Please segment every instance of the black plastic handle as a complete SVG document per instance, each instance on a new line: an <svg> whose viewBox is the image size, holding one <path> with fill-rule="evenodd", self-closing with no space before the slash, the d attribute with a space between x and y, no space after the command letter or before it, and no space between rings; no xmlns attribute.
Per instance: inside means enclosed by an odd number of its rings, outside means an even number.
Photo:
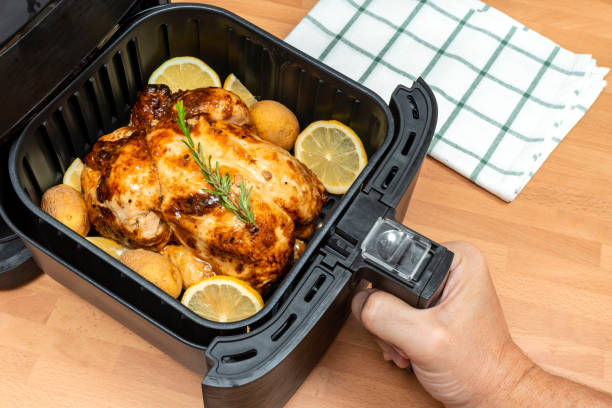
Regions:
<svg viewBox="0 0 612 408"><path fill-rule="evenodd" d="M399 220L404 217L411 196L422 164L434 134L437 122L438 110L435 96L427 84L419 77L410 88L400 85L396 88L390 100L390 106L395 122L395 135L394 142L386 156L383 164L376 174L364 188L364 192L376 191L383 195L380 201L390 208L396 209Z"/></svg>
<svg viewBox="0 0 612 408"><path fill-rule="evenodd" d="M328 254L325 261L330 265L340 263L372 282L374 286L396 295L415 307L426 308L435 304L444 287L453 256L447 249L400 224L404 217L417 180L418 174L433 136L437 121L437 106L434 94L422 79L418 79L411 88L399 85L392 96L390 104L395 123L395 138L384 159L384 163L364 187L338 223L327 241ZM384 242L374 242L373 246L365 256L368 236L372 240L371 232L387 219L400 234L411 237L418 247L396 248L390 256ZM388 262L391 255L405 267L412 265L412 270L401 272ZM414 253L402 254L404 250L417 251L419 244L421 248L419 262L413 262Z"/></svg>
<svg viewBox="0 0 612 408"><path fill-rule="evenodd" d="M434 93L420 77L412 87L398 86L392 96L390 106L396 122L397 139L383 169L372 182L372 189L382 193L380 200L391 209L381 218L401 222L404 218L421 167L434 134L437 122L437 105ZM363 259L363 263L359 266L365 278L371 281L373 285L399 297L415 307L426 308L433 306L439 298L446 283L453 257L453 253L431 240L396 222L397 230L413 236L413 242L421 244L420 249L427 248L419 265L414 265L415 269L409 276L384 266L385 262L373 262L374 257ZM413 254L406 254L394 253L396 258L404 257L411 266ZM419 246L410 245L407 251L415 251Z"/></svg>

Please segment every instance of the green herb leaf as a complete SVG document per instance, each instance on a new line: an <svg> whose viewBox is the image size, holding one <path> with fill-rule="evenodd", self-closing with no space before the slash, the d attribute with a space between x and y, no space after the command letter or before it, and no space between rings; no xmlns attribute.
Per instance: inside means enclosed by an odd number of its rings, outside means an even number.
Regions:
<svg viewBox="0 0 612 408"><path fill-rule="evenodd" d="M248 188L242 181L239 185L241 191L235 204L229 196L231 189L231 177L229 173L221 174L218 161L212 167L212 156L208 155L208 163L206 163L201 145L199 142L197 148L190 134L189 127L185 120L186 112L182 100L179 100L175 106L178 114L177 122L187 139L182 141L190 151L191 155L196 163L200 168L205 181L213 187L213 189L202 188L202 191L218 196L223 207L232 212L242 221L247 224L257 228L250 198L253 187Z"/></svg>

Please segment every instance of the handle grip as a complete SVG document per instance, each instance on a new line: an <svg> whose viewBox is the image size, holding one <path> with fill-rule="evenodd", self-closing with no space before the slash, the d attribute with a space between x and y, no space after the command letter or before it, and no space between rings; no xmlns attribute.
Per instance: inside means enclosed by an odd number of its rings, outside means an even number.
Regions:
<svg viewBox="0 0 612 408"><path fill-rule="evenodd" d="M394 117L395 137L382 166L367 184L335 229L335 234L327 242L337 252L351 243L360 246L360 256L351 258L351 270L358 271L376 287L398 296L414 307L425 308L433 306L439 298L446 282L453 254L445 248L395 221L404 218L418 175L434 133L437 121L437 106L435 97L425 82L419 78L412 87L398 86L391 97L390 107Z"/></svg>
<svg viewBox="0 0 612 408"><path fill-rule="evenodd" d="M434 134L437 122L437 104L434 94L425 82L420 78L411 87L398 86L392 96L390 106L396 122L397 138L385 166L379 177L386 177L384 182L376 179L372 187L383 195L379 201L389 206L389 211L375 223L362 243L362 254L364 262L362 269L365 278L371 281L374 286L393 294L415 307L426 308L434 306L441 294L446 283L453 256L452 252L396 221L404 218L415 186L418 174ZM395 176L389 177L395 170Z"/></svg>

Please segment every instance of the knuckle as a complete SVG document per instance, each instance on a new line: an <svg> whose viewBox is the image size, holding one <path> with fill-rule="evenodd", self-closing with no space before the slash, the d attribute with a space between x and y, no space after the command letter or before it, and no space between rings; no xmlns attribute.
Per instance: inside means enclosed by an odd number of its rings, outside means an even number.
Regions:
<svg viewBox="0 0 612 408"><path fill-rule="evenodd" d="M463 250L469 255L477 257L483 257L482 252L477 246L470 242L464 241L460 242L461 245Z"/></svg>
<svg viewBox="0 0 612 408"><path fill-rule="evenodd" d="M429 345L428 350L432 355L432 357L438 356L450 347L451 347L450 340L449 332L442 327L436 327L430 330L428 342Z"/></svg>
<svg viewBox="0 0 612 408"><path fill-rule="evenodd" d="M366 327L370 327L379 319L382 314L385 307L385 297L384 293L378 291L369 295L363 306L361 314L361 319L363 323Z"/></svg>
<svg viewBox="0 0 612 408"><path fill-rule="evenodd" d="M472 243L465 241L459 241L453 244L457 250L462 252L464 256L472 260L480 263L484 263L485 259L484 255L481 250L477 246Z"/></svg>

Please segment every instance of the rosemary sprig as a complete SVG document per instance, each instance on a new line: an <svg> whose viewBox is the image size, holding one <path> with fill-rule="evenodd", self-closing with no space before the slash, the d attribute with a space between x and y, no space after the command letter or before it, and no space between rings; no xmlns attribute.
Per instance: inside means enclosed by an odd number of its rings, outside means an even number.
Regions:
<svg viewBox="0 0 612 408"><path fill-rule="evenodd" d="M178 115L177 122L187 139L183 141L190 151L193 158L196 163L200 168L206 182L214 188L212 189L203 188L202 191L218 196L223 207L232 212L243 222L256 228L255 218L250 201L250 197L253 187L248 188L242 181L239 185L240 191L236 204L229 196L232 184L229 172L221 174L218 161L212 166L212 156L208 155L208 160L205 160L201 144L200 143L196 146L190 134L189 128L185 119L186 114L182 99L175 104Z"/></svg>

